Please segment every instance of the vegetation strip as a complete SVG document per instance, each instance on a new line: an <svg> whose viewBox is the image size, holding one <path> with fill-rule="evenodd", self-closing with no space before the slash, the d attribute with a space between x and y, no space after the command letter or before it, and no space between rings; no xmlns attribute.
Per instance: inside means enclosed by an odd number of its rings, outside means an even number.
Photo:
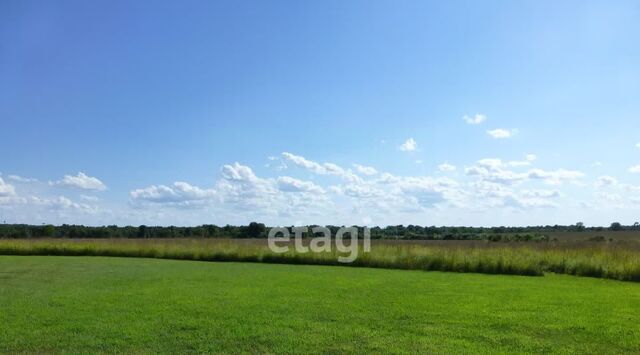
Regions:
<svg viewBox="0 0 640 355"><path fill-rule="evenodd" d="M229 261L321 265L333 265L398 269L540 276L547 272L614 279L628 281L640 281L640 250L623 243L596 242L564 243L530 243L451 242L425 243L375 241L371 253L362 254L351 264L342 264L337 261L338 252L300 254L293 251L277 255L269 250L264 240L243 239L92 239L31 239L27 240L0 240L0 255L48 255L137 257L205 261Z"/></svg>

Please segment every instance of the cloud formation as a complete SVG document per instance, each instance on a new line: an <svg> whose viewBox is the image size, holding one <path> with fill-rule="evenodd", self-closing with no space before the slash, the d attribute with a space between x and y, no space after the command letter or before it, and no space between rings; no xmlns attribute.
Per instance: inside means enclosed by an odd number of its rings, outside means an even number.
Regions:
<svg viewBox="0 0 640 355"><path fill-rule="evenodd" d="M13 185L6 183L0 176L0 198L4 197L8 197L15 196L15 189Z"/></svg>
<svg viewBox="0 0 640 355"><path fill-rule="evenodd" d="M473 116L464 115L463 118L463 120L468 124L472 125L476 125L486 121L487 117L485 115L481 114L477 114Z"/></svg>
<svg viewBox="0 0 640 355"><path fill-rule="evenodd" d="M354 168L355 167L357 172L361 174L369 176L376 175L378 172L375 168L366 166L363 166L358 164L354 164Z"/></svg>
<svg viewBox="0 0 640 355"><path fill-rule="evenodd" d="M75 176L69 175L65 175L62 180L57 181L51 184L68 187L72 187L87 190L93 190L102 191L107 189L106 185L101 181L98 178L89 176L82 172L80 172Z"/></svg>
<svg viewBox="0 0 640 355"><path fill-rule="evenodd" d="M538 215L547 209L586 206L591 210L610 208L620 211L636 208L640 202L640 186L626 183L613 175L600 175L589 184L583 182L586 174L577 170L562 168L551 169L538 167L536 155L528 154L517 160L504 160L496 157L480 159L469 165L455 166L444 161L433 174L394 174L365 165L350 164L351 170L332 162L317 162L292 153L284 152L268 160L282 163L279 170L269 169L266 176L260 176L250 167L237 162L223 165L207 187L183 181L139 187L133 186L124 205L118 205L114 198L106 194L99 199L83 191L73 196L60 196L58 186L73 186L83 190L100 191L100 185L82 172L50 184L38 183L35 179L15 178L5 175L0 178L0 210L12 220L60 221L81 223L83 216L98 224L119 223L124 220L134 224L166 224L168 220L186 224L203 223L245 223L251 220L282 224L315 223L347 224L365 220L374 223L470 224L465 218L472 216L485 216L489 223L494 223L494 216L519 216ZM575 189L563 187L564 183L580 187L592 200L575 201ZM449 172L462 171L457 175Z"/></svg>
<svg viewBox="0 0 640 355"><path fill-rule="evenodd" d="M487 130L486 133L493 138L498 139L504 139L512 137L516 132L516 130L510 130L498 128L499 129Z"/></svg>
<svg viewBox="0 0 640 355"><path fill-rule="evenodd" d="M443 163L438 166L438 170L442 172L451 172L456 170L456 166L447 163Z"/></svg>
<svg viewBox="0 0 640 355"><path fill-rule="evenodd" d="M152 185L148 187L140 189L136 189L130 192L131 198L138 201L144 201L154 203L170 203L187 204L191 202L209 200L214 199L217 195L213 189L202 189L185 182L174 182L171 186L161 185Z"/></svg>
<svg viewBox="0 0 640 355"><path fill-rule="evenodd" d="M399 148L401 151L410 152L415 151L417 148L417 142L412 138L408 138L404 143L399 146Z"/></svg>

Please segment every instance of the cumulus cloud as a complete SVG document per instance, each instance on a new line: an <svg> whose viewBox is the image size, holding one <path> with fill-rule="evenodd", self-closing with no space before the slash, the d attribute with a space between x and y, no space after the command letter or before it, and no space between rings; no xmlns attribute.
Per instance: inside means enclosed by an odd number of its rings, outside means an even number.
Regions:
<svg viewBox="0 0 640 355"><path fill-rule="evenodd" d="M283 152L282 155L284 159L298 166L320 175L334 175L349 181L361 181L361 178L351 171L352 170L345 169L333 163L327 163L321 164L317 162L309 160L301 156L296 155L287 152Z"/></svg>
<svg viewBox="0 0 640 355"><path fill-rule="evenodd" d="M414 198L419 205L423 207L432 207L438 203L447 202L453 202L458 196L459 191L457 182L451 179L447 178L417 177L403 177L397 180L395 188L404 193L406 197Z"/></svg>
<svg viewBox="0 0 640 355"><path fill-rule="evenodd" d="M297 179L287 176L282 176L277 178L278 187L281 191L292 192L306 192L321 193L319 194L325 193L324 189L310 181L305 181Z"/></svg>
<svg viewBox="0 0 640 355"><path fill-rule="evenodd" d="M531 179L542 179L546 183L555 185L560 184L565 181L582 179L585 175L581 172L572 170L560 169L553 171L545 171L541 169L533 169L528 172L528 177Z"/></svg>
<svg viewBox="0 0 640 355"><path fill-rule="evenodd" d="M82 172L80 172L75 176L69 175L65 175L63 179L51 184L69 187L73 187L82 189L87 190L95 190L99 191L106 190L106 185L101 181L98 178L89 176Z"/></svg>
<svg viewBox="0 0 640 355"><path fill-rule="evenodd" d="M384 195L384 191L375 187L370 184L348 184L348 185L341 187L338 191L348 196L356 198L364 198L381 197Z"/></svg>
<svg viewBox="0 0 640 355"><path fill-rule="evenodd" d="M75 202L68 198L64 196L60 196L52 198L45 198L34 196L30 196L26 201L26 203L39 206L45 207L52 210L74 210L78 212L87 213L95 213L99 210L94 206L88 204L80 203Z"/></svg>
<svg viewBox="0 0 640 355"><path fill-rule="evenodd" d="M494 182L504 184L513 184L529 180L542 180L548 184L560 184L566 181L577 180L585 176L582 172L563 169L559 169L554 171L547 171L540 169L534 169L524 172L516 172L508 168L514 166L513 162L504 162L500 159L489 158L477 161L475 165L465 169L465 174L469 176L476 176L485 181Z"/></svg>
<svg viewBox="0 0 640 355"><path fill-rule="evenodd" d="M148 187L134 190L130 192L131 198L137 201L142 201L154 203L185 204L196 201L211 200L217 196L216 191L212 189L203 189L185 182L174 182L171 186L161 185L152 185Z"/></svg>
<svg viewBox="0 0 640 355"><path fill-rule="evenodd" d="M559 205L553 199L560 197L560 192L552 190L526 190L518 191L499 183L484 181L479 181L472 184L476 196L480 200L476 202L477 206L484 206L487 208L495 208L506 207L521 210L528 209L557 207Z"/></svg>
<svg viewBox="0 0 640 355"><path fill-rule="evenodd" d="M404 143L399 146L399 149L402 151L411 152L416 150L417 148L417 142L412 138L408 138Z"/></svg>
<svg viewBox="0 0 640 355"><path fill-rule="evenodd" d="M477 114L473 116L465 115L463 116L463 120L468 124L475 125L479 124L485 121L486 121L487 117L485 115L481 114Z"/></svg>
<svg viewBox="0 0 640 355"><path fill-rule="evenodd" d="M437 166L439 172L464 171L465 175L435 173L431 176L393 175L368 166L353 164L349 170L333 163L321 163L285 151L280 157L269 157L269 161L282 161L288 168L299 167L297 173L312 172L325 178L305 179L295 175L296 170L281 177L271 169L275 176L261 178L248 166L238 163L222 165L218 176L209 187L199 187L186 182L152 185L129 191L131 209L126 212L148 216L174 215L211 216L230 223L247 218L268 222L275 221L288 224L303 221L311 223L349 223L348 218L370 217L378 221L391 221L399 216L408 216L416 221L425 216L442 216L449 212L454 216L487 211L493 208L516 213L520 210L559 207L565 196L560 188L541 189L541 182L546 184L577 183L585 176L582 172L567 169L547 170L529 168L537 160L533 154L528 154L520 160L511 161L494 158L481 159L468 166L455 166L446 162ZM51 191L42 190L46 185L17 185L21 196L17 196L15 188L7 183L9 177L3 176L5 180L0 179L0 208L17 214L28 209L44 214L73 216L73 211L89 212L96 211L101 201L94 197L94 193L83 191L76 202L66 197L51 197ZM616 188L598 190L618 194L622 203L630 203L631 198L640 198L640 186L624 184L609 176L601 176L595 182L597 187L612 186ZM77 180L90 180L90 176L80 173L51 184L77 186ZM176 210L189 208L189 212ZM28 196L33 193L42 197Z"/></svg>
<svg viewBox="0 0 640 355"><path fill-rule="evenodd" d="M366 166L363 166L358 164L354 164L354 168L355 167L357 172L361 174L369 176L376 175L378 172L375 168Z"/></svg>
<svg viewBox="0 0 640 355"><path fill-rule="evenodd" d="M246 208L259 208L268 207L279 191L275 180L257 177L250 167L237 163L228 165L224 165L221 171L222 178L216 182L216 189L220 194L222 202L234 205L235 207Z"/></svg>
<svg viewBox="0 0 640 355"><path fill-rule="evenodd" d="M640 165L636 165L634 166L633 166L629 168L629 172L634 173L640 173Z"/></svg>
<svg viewBox="0 0 640 355"><path fill-rule="evenodd" d="M512 137L517 131L513 129L511 130L504 129L498 128L499 129L488 130L485 132L493 138L498 139L504 139Z"/></svg>
<svg viewBox="0 0 640 355"><path fill-rule="evenodd" d="M447 163L443 163L438 166L438 170L439 170L442 172L451 172L456 170L456 166Z"/></svg>
<svg viewBox="0 0 640 355"><path fill-rule="evenodd" d="M465 168L465 174L469 176L476 176L485 181L504 184L513 184L527 179L528 175L525 173L517 173L506 168L508 164L504 164L501 159L486 158L488 159L482 159L476 162L476 165Z"/></svg>

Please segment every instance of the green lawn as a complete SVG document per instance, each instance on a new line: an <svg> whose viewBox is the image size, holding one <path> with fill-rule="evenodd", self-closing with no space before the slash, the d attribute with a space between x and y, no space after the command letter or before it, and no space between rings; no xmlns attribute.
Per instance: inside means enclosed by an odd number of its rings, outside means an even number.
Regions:
<svg viewBox="0 0 640 355"><path fill-rule="evenodd" d="M544 277L507 276L319 266L199 262L149 259L95 257L0 256L0 353L13 352L39 353L44 352L146 352L151 353L218 352L280 353L393 352L397 353L488 352L627 353L640 351L640 284L582 277L548 275Z"/></svg>

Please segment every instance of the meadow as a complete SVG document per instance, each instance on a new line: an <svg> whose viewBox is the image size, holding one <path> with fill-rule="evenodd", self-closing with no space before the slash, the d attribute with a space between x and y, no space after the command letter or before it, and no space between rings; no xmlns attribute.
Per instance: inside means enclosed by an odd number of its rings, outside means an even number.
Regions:
<svg viewBox="0 0 640 355"><path fill-rule="evenodd" d="M203 262L131 258L14 256L0 256L0 353L391 353L569 353L584 354L637 353L640 349L640 284L599 279L554 275L539 277L469 274L322 266Z"/></svg>
<svg viewBox="0 0 640 355"><path fill-rule="evenodd" d="M495 274L542 276L546 273L553 273L631 281L640 281L640 241L627 235L619 239L602 236L578 239L571 237L546 241L511 242L467 241L427 241L373 240L370 254L360 252L355 262L341 265L337 260L339 254L333 247L332 252L316 253L296 253L292 247L288 253L278 254L271 252L265 239L227 239L223 238L201 239L34 239L0 240L0 255L48 255L137 257L205 261L228 261L343 266Z"/></svg>

